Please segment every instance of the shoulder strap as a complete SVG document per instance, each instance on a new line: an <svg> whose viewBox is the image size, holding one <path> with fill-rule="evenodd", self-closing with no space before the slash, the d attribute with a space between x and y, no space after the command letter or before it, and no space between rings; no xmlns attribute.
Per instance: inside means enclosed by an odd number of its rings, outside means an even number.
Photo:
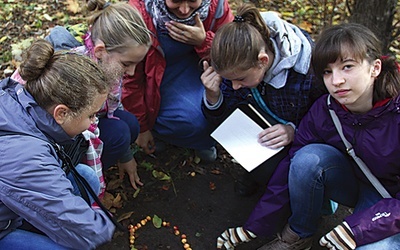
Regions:
<svg viewBox="0 0 400 250"><path fill-rule="evenodd" d="M351 143L345 138L340 121L335 112L331 107L330 109L330 95L328 95L327 99L327 103L329 111L335 126L346 148L347 153L351 156L365 175L378 192L380 193L383 198L391 198L391 196L388 192L379 181L371 172L370 170L364 162L356 155Z"/></svg>

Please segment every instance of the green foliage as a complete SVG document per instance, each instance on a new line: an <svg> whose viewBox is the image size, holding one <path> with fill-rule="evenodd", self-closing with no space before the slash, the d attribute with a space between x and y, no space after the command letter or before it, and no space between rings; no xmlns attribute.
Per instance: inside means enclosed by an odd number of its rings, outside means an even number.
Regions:
<svg viewBox="0 0 400 250"><path fill-rule="evenodd" d="M157 179L157 180L166 181L171 181L171 177L167 174L161 171L153 170L152 173L153 177Z"/></svg>
<svg viewBox="0 0 400 250"><path fill-rule="evenodd" d="M154 215L152 220L152 224L153 222L154 227L159 228L161 228L162 224L162 219L156 215Z"/></svg>

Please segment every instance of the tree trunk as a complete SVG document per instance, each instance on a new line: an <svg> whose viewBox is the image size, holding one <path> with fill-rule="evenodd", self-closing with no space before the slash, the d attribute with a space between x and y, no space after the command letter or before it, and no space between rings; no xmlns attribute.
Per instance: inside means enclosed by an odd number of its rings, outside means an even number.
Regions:
<svg viewBox="0 0 400 250"><path fill-rule="evenodd" d="M391 43L393 39L393 22L395 11L396 13L397 0L355 0L353 5L352 14L350 17L350 21L362 24L371 29L378 37L382 42L382 49L385 54L389 52L389 48Z"/></svg>

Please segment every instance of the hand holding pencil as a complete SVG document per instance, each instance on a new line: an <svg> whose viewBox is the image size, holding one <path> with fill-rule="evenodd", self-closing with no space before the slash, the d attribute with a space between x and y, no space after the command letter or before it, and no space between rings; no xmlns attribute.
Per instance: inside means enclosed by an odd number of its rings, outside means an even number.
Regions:
<svg viewBox="0 0 400 250"><path fill-rule="evenodd" d="M286 146L293 142L294 138L294 131L293 127L289 125L279 124L273 125L269 122L250 104L248 105L252 110L264 123L268 125L268 128L264 129L259 135L259 139L258 140L261 145L271 148L276 149L281 147Z"/></svg>

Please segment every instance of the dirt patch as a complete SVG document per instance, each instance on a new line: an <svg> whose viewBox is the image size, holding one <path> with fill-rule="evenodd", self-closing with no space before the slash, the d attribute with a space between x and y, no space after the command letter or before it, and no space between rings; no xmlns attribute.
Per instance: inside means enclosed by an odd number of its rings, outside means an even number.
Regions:
<svg viewBox="0 0 400 250"><path fill-rule="evenodd" d="M136 233L135 246L138 250L153 249L184 249L180 237L174 234L172 227L177 226L181 234L185 234L192 249L207 250L216 248L216 239L226 228L239 226L244 223L263 192L261 189L254 195L250 197L241 197L236 195L233 190L234 182L236 178L244 169L239 165L231 162L231 158L222 148L218 147L219 156L217 162L210 164L196 163L192 152L184 149L171 147L155 158L139 153L136 158L140 164L139 173L145 184L137 194L129 185L127 178L119 186L117 179L117 169L112 169L106 173L107 181L112 187L107 191L115 197L119 194L122 198L122 205L118 208L111 208L117 218L130 213L130 217L121 221L124 226L131 224L135 225L147 216L157 216L170 223L170 227L162 227L157 229L151 222L140 228ZM99 250L120 249L129 249L129 233L116 233L112 242L98 248ZM348 211L344 208L340 208L336 215L326 217L322 219L319 235L325 233L339 222ZM256 249L266 243L269 239L259 238L246 244L241 245L236 249L241 250ZM170 177L170 181L160 180L153 175L153 171L161 172ZM315 241L313 249L321 249Z"/></svg>

